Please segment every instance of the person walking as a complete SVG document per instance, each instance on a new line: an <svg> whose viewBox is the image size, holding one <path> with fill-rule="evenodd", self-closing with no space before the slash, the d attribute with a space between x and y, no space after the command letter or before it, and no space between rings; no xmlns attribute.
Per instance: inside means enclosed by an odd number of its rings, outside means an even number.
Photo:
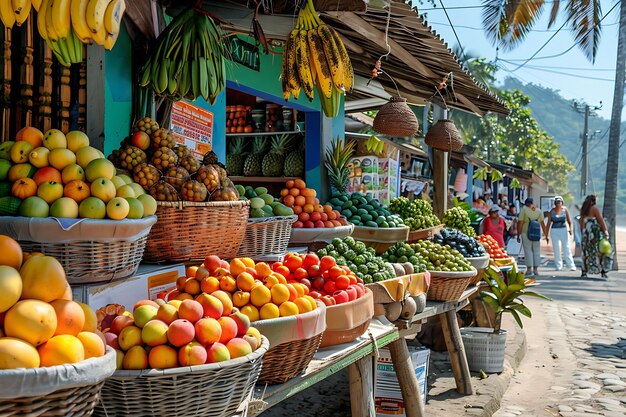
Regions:
<svg viewBox="0 0 626 417"><path fill-rule="evenodd" d="M554 201L554 207L552 208L548 217L546 228L552 242L554 254L555 267L557 271L563 270L563 259L565 262L565 266L571 271L576 271L576 268L570 247L570 240L573 233L573 226L569 211L564 205L562 196L555 196Z"/></svg>
<svg viewBox="0 0 626 417"><path fill-rule="evenodd" d="M538 276L538 268L541 260L540 243L542 230L547 242L549 242L549 238L545 226L543 212L534 206L534 199L531 197L527 197L524 203L525 205L520 211L517 229L518 230L517 241L521 240L524 250L525 261L527 268L526 274L531 277Z"/></svg>
<svg viewBox="0 0 626 417"><path fill-rule="evenodd" d="M600 273L602 278L608 278L607 273L612 267L612 259L610 255L605 255L599 251L599 243L603 238L608 240L609 236L607 228L603 218L596 204L596 195L588 195L581 208L581 213L579 223L582 233L582 273L581 277L587 277L587 274L596 274Z"/></svg>
<svg viewBox="0 0 626 417"><path fill-rule="evenodd" d="M489 215L483 219L479 227L479 233L489 235L493 237L498 243L501 248L505 247L504 237L504 233L506 229L505 219L500 216L500 208L495 204L489 211Z"/></svg>

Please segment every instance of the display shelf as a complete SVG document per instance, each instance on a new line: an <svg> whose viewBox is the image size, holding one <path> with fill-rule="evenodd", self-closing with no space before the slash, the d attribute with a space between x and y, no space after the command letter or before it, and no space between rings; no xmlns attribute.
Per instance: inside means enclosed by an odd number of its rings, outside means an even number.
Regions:
<svg viewBox="0 0 626 417"><path fill-rule="evenodd" d="M304 131L278 131L277 132L273 132L239 133L228 133L227 132L226 137L246 137L265 136L269 136L285 134L303 134L306 132Z"/></svg>
<svg viewBox="0 0 626 417"><path fill-rule="evenodd" d="M283 183L289 180L299 179L299 177L270 177L236 176L228 176L234 183L249 182L272 183Z"/></svg>

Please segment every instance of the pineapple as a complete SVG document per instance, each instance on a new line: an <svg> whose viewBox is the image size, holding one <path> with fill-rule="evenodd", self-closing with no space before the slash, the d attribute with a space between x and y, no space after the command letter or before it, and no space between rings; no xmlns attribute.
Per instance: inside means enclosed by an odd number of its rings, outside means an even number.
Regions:
<svg viewBox="0 0 626 417"><path fill-rule="evenodd" d="M229 153L226 159L226 171L229 176L241 176L243 173L243 169L247 154L244 150L245 146L244 138L234 138L230 143Z"/></svg>
<svg viewBox="0 0 626 417"><path fill-rule="evenodd" d="M293 150L286 156L284 164L284 175L287 177L303 177L305 168L304 141L301 141L300 146L296 149Z"/></svg>
<svg viewBox="0 0 626 417"><path fill-rule="evenodd" d="M326 149L325 159L324 163L328 171L328 177L332 188L340 193L347 193L347 191L349 180L349 174L348 163L354 152L355 144L354 142L343 141L339 138L337 138L331 142L331 147Z"/></svg>
<svg viewBox="0 0 626 417"><path fill-rule="evenodd" d="M270 177L274 177L281 176L283 173L285 158L285 154L288 146L291 139L289 135L282 135L280 136L274 136L271 141L271 151L263 157L262 166L262 170L263 176Z"/></svg>
<svg viewBox="0 0 626 417"><path fill-rule="evenodd" d="M262 175L262 166L263 154L265 151L266 145L266 141L264 137L254 137L252 144L252 152L246 159L244 164L243 173L246 176L257 176Z"/></svg>

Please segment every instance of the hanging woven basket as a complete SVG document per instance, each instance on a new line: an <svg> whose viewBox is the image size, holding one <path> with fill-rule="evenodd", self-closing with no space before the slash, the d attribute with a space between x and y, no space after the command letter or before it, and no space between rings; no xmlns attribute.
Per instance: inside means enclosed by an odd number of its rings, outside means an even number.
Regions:
<svg viewBox="0 0 626 417"><path fill-rule="evenodd" d="M444 151L452 151L461 149L463 145L463 140L455 126L453 120L440 119L428 131L425 137L425 143L432 148Z"/></svg>
<svg viewBox="0 0 626 417"><path fill-rule="evenodd" d="M407 104L405 98L398 96L390 98L388 102L381 107L373 121L373 128L378 133L390 136L400 136L404 137L416 135L419 126L416 116Z"/></svg>

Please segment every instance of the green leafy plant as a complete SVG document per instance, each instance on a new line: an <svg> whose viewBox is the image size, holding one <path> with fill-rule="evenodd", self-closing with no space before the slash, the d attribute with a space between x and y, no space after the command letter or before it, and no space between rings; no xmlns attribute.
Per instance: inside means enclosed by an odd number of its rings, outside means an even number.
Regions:
<svg viewBox="0 0 626 417"><path fill-rule="evenodd" d="M324 163L328 171L328 176L331 186L334 187L337 192L342 193L347 192L350 172L348 166L348 164L355 151L355 144L353 141L343 140L338 137L332 140L330 146L326 150Z"/></svg>
<svg viewBox="0 0 626 417"><path fill-rule="evenodd" d="M515 266L510 270L504 273L505 280L503 280L497 268L491 266L485 270L483 280L490 286L490 291L481 291L482 300L488 304L493 309L495 313L494 333L500 332L503 313L510 313L522 329L523 325L520 314L531 319L532 315L530 310L523 302L522 297L527 296L536 297L551 301L551 299L541 294L529 290L535 279L526 279L523 272L518 272Z"/></svg>

